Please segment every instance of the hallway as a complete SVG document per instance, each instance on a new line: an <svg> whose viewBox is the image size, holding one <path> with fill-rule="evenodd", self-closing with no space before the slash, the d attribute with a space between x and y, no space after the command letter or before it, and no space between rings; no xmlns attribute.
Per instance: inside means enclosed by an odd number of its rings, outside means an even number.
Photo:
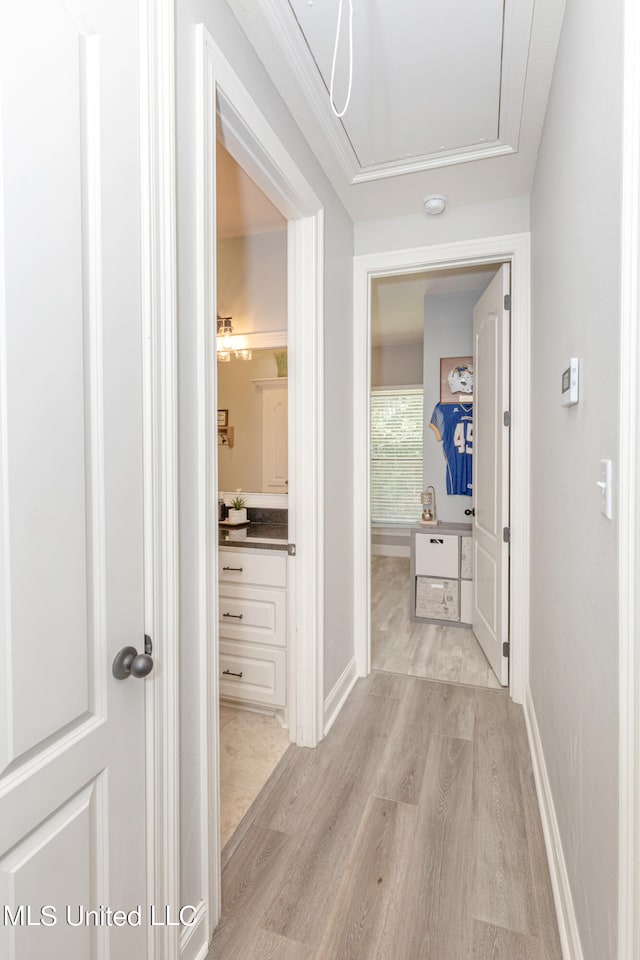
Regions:
<svg viewBox="0 0 640 960"><path fill-rule="evenodd" d="M253 820L223 872L222 916L208 960L493 960L561 960L560 946L522 710L505 693L375 672L357 684L334 727L315 751L291 746L252 809Z"/></svg>

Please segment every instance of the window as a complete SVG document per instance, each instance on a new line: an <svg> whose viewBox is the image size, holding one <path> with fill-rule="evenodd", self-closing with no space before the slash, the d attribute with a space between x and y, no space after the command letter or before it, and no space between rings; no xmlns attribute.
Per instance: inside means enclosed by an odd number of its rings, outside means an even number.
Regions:
<svg viewBox="0 0 640 960"><path fill-rule="evenodd" d="M398 389L372 393L371 399L371 522L413 522L419 519L421 510L420 495L423 485L423 389Z"/></svg>

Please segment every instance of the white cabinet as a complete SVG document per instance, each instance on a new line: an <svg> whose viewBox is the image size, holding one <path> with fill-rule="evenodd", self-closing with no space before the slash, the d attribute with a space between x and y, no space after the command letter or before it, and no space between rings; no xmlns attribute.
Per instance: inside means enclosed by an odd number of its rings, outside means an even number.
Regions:
<svg viewBox="0 0 640 960"><path fill-rule="evenodd" d="M287 630L286 555L280 552L258 551L250 552L250 548L234 548L221 547L219 553L219 621L220 651L219 660L220 692L223 697L244 702L279 707L286 707L287 673Z"/></svg>
<svg viewBox="0 0 640 960"><path fill-rule="evenodd" d="M262 493L287 493L288 489L288 383L287 378L255 380L254 384L262 392Z"/></svg>
<svg viewBox="0 0 640 960"><path fill-rule="evenodd" d="M411 530L411 588L410 611L412 621L467 625L471 624L473 600L472 547L471 527L467 524L456 525L444 523L432 528L419 527Z"/></svg>

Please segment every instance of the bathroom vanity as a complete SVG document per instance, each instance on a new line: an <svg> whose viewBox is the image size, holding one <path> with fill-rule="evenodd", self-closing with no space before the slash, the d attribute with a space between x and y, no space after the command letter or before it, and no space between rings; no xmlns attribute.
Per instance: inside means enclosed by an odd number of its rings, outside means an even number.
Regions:
<svg viewBox="0 0 640 960"><path fill-rule="evenodd" d="M240 530L221 530L219 548L219 661L220 695L228 699L257 705L285 708L287 688L287 525L259 523Z"/></svg>

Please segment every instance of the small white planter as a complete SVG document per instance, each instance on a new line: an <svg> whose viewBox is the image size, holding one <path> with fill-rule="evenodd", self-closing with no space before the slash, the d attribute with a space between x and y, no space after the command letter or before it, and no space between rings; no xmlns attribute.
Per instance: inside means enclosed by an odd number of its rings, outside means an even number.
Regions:
<svg viewBox="0 0 640 960"><path fill-rule="evenodd" d="M247 508L238 509L229 508L227 518L230 523L237 524L247 522Z"/></svg>

